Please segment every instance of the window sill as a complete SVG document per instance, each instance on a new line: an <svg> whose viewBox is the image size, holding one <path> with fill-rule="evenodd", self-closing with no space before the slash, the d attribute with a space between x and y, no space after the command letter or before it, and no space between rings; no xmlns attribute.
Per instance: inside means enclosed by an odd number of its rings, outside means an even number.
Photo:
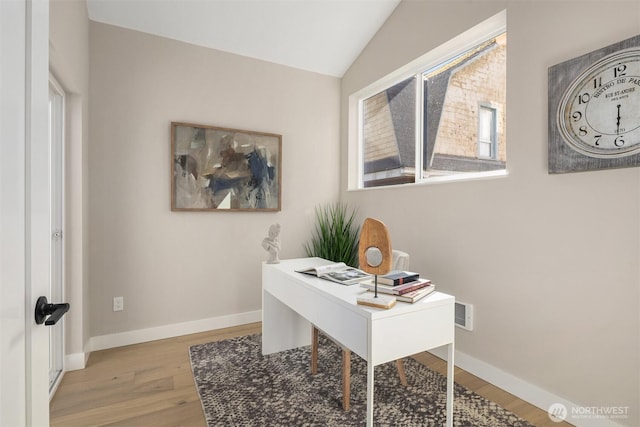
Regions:
<svg viewBox="0 0 640 427"><path fill-rule="evenodd" d="M418 186L438 184L454 182L470 181L495 179L509 176L508 170L503 170L480 172L470 172L451 175L430 177L414 183L409 183L397 185L378 186L374 187L360 188L351 188L346 191L366 191L383 189L404 188L411 186Z"/></svg>

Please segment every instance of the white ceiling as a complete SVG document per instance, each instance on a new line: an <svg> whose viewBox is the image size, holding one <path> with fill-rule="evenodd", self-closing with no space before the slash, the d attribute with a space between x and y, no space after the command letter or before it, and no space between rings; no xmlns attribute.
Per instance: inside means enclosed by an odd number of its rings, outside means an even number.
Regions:
<svg viewBox="0 0 640 427"><path fill-rule="evenodd" d="M127 28L207 47L332 76L341 77L397 6L400 0L86 0L90 20Z"/></svg>

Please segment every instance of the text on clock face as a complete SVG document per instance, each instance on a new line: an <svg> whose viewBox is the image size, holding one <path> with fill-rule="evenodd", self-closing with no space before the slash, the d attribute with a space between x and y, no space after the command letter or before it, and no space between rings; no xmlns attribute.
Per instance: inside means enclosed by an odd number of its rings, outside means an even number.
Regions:
<svg viewBox="0 0 640 427"><path fill-rule="evenodd" d="M584 143L597 148L619 149L633 145L640 144L640 135L635 135L634 130L640 128L640 77L633 75L628 75L630 71L635 74L639 71L634 67L628 67L638 63L620 63L609 68L598 71L588 79L584 80L582 85L576 88L571 105L571 119L570 126L577 137Z"/></svg>

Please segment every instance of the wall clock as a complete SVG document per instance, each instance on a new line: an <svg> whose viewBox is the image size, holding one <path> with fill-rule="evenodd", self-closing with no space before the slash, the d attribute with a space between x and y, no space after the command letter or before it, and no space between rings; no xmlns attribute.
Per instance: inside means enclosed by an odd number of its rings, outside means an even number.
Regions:
<svg viewBox="0 0 640 427"><path fill-rule="evenodd" d="M640 36L631 38L559 64L549 68L549 105L548 109L549 141L549 173L561 173L640 166Z"/></svg>

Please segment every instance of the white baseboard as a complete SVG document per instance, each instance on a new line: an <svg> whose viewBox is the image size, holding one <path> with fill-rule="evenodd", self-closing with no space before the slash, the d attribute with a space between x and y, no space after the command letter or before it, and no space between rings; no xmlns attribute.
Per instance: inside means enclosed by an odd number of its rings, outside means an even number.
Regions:
<svg viewBox="0 0 640 427"><path fill-rule="evenodd" d="M92 337L90 340L89 348L94 351L123 346L179 336L246 324L262 321L262 310L257 311L241 313L230 315L173 324L150 328Z"/></svg>
<svg viewBox="0 0 640 427"><path fill-rule="evenodd" d="M552 405L562 404L567 412L566 421L578 427L622 427L611 419L586 416L580 413L584 406L571 402L537 386L527 382L483 361L456 350L454 357L456 366L494 385L547 412ZM446 346L429 351L444 360L448 360ZM574 411L576 415L572 415Z"/></svg>
<svg viewBox="0 0 640 427"><path fill-rule="evenodd" d="M87 342L84 347L83 352L68 354L65 355L64 366L64 372L83 369L85 368L91 352L90 351L89 343Z"/></svg>
<svg viewBox="0 0 640 427"><path fill-rule="evenodd" d="M65 371L71 371L83 369L85 368L88 357L87 353L82 352L80 353L67 354L65 357Z"/></svg>

